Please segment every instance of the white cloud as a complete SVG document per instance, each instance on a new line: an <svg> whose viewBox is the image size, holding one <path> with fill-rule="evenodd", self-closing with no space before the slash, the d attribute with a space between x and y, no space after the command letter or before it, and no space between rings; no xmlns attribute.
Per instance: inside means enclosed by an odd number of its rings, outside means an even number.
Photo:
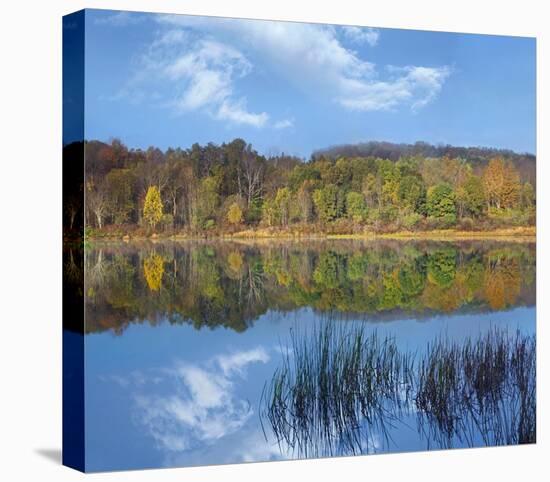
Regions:
<svg viewBox="0 0 550 482"><path fill-rule="evenodd" d="M257 430L246 435L243 439L242 442L236 445L229 457L227 457L228 462L233 462L237 460L244 462L256 462L280 459L282 453L289 453L290 451L285 442L281 441L280 445L273 443L267 443L262 431Z"/></svg>
<svg viewBox="0 0 550 482"><path fill-rule="evenodd" d="M270 358L267 352L261 347L246 351L235 352L230 355L221 355L216 358L216 361L221 368L226 377L236 373L242 375L245 367L252 363L267 363Z"/></svg>
<svg viewBox="0 0 550 482"><path fill-rule="evenodd" d="M374 64L362 58L353 50L346 48L339 39L339 33L344 32L344 37L356 42L366 42L373 46L378 40L379 34L375 29L352 27L334 27L314 24L244 20L173 15L157 16L158 23L182 28L197 35L213 35L224 45L232 45L255 55L265 68L286 79L309 96L314 95L318 98L328 98L349 110L369 111L390 110L405 106L416 112L437 97L451 71L447 66L434 67L410 66L386 71L378 69Z"/></svg>
<svg viewBox="0 0 550 482"><path fill-rule="evenodd" d="M168 59L163 66L162 70L169 80L182 82L183 91L174 102L174 106L183 111L205 109L215 118L238 124L245 124L257 127L263 126L268 121L268 116L265 112L259 113L249 112L246 108L246 99L234 97L234 81L247 75L252 67L248 60L236 49L210 39L200 39L194 42L187 42L186 36L178 36L177 32L169 32L170 39L163 38L163 46L170 43L182 44L186 42L188 49ZM159 57L166 56L163 51Z"/></svg>
<svg viewBox="0 0 550 482"><path fill-rule="evenodd" d="M445 67L436 68L418 67L408 67L406 70L408 71L407 78L409 81L421 88L425 89L425 95L417 99L412 105L412 110L417 110L426 105L436 98L439 94L447 77L451 74L451 69L445 66Z"/></svg>
<svg viewBox="0 0 550 482"><path fill-rule="evenodd" d="M222 443L210 445L206 447L198 447L194 450L180 451L172 451L164 454L164 465L168 467L180 466L205 465L205 460L212 464L223 464L241 462L262 462L280 459L285 456L292 455L292 451L282 440L280 444L266 441L263 431L257 424L250 424L237 432L228 436Z"/></svg>
<svg viewBox="0 0 550 482"><path fill-rule="evenodd" d="M246 109L246 103L243 98L237 101L224 100L219 107L216 117L221 120L227 120L239 124L247 124L256 127L261 127L265 125L269 118L268 114L264 112L258 114L249 112Z"/></svg>
<svg viewBox="0 0 550 482"><path fill-rule="evenodd" d="M290 128L294 126L294 120L292 119L284 119L274 123L273 127L276 129L283 129Z"/></svg>
<svg viewBox="0 0 550 482"><path fill-rule="evenodd" d="M338 40L334 28L319 25L296 23L246 20L184 16L180 15L168 15L157 18L159 22L191 29L198 33L214 35L223 42L237 45L241 48L255 51L261 62L266 62L271 69L291 80L298 86L307 89L312 82L320 86L327 85L332 87L342 76L354 78L360 76L367 77L374 72L373 64L358 58L355 53L345 48Z"/></svg>
<svg viewBox="0 0 550 482"><path fill-rule="evenodd" d="M344 26L346 27L341 27L345 37L352 42L358 44L363 44L365 43L371 46L376 46L378 42L380 34L378 30L368 27Z"/></svg>
<svg viewBox="0 0 550 482"><path fill-rule="evenodd" d="M140 58L139 67L135 75L125 87L113 99L125 98L134 102L148 98L153 101L152 97L144 95L144 90L152 90L148 86L155 82L164 82L165 96L159 100L159 89L155 90L157 103L170 107L177 112L202 111L214 118L236 124L242 124L258 127L264 126L270 117L264 112L256 113L248 110L246 98L235 94L235 82L250 73L252 66L242 53L235 48L212 39L193 35L180 29L172 29L162 33L152 42ZM166 90L166 81L170 88Z"/></svg>
<svg viewBox="0 0 550 482"><path fill-rule="evenodd" d="M351 80L347 84L345 94L338 98L338 102L345 107L352 110L365 111L390 110L404 104L409 105L412 111L416 111L433 101L439 94L445 81L450 74L450 69L446 67L429 68L425 67L406 67L399 70L399 75L385 81L377 81L367 83Z"/></svg>
<svg viewBox="0 0 550 482"><path fill-rule="evenodd" d="M162 396L148 395L135 395L138 412L137 418L140 424L144 425L160 447L165 450L178 452L218 440L236 432L253 416L253 410L247 401L239 398L236 393L234 376L244 377L248 366L254 363L266 363L270 360L267 353L262 347L245 351L241 351L217 356L204 365L181 363L166 371L173 383L170 392Z"/></svg>
<svg viewBox="0 0 550 482"><path fill-rule="evenodd" d="M343 44L341 40L376 45L380 33L373 28L337 27L312 24L199 17L180 15L158 15L153 18L162 26L161 31L142 56L134 77L116 94L109 98L116 100L125 99L133 103L146 102L170 108L179 113L196 111L205 113L214 119L231 124L284 129L293 126L292 118L270 122L270 115L264 111L256 112L249 108L249 99L239 91L240 81L256 69L264 75L279 77L316 101L328 100L345 109L353 111L388 111L407 108L415 113L437 98L452 70L447 66L413 66L380 68Z"/></svg>

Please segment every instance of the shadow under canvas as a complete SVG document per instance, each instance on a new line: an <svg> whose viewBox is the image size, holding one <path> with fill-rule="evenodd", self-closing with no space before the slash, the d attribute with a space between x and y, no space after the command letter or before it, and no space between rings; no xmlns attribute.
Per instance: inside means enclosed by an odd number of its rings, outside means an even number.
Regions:
<svg viewBox="0 0 550 482"><path fill-rule="evenodd" d="M48 460L57 464L61 464L62 458L62 453L61 449L43 448L39 449L36 449L35 452L37 454Z"/></svg>

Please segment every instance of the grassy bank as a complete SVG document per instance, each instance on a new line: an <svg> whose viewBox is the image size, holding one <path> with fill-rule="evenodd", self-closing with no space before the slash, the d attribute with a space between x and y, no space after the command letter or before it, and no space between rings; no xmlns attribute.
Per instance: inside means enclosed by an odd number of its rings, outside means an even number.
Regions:
<svg viewBox="0 0 550 482"><path fill-rule="evenodd" d="M431 239L438 240L453 239L458 240L463 239L467 240L476 239L505 239L535 241L536 237L536 227L516 227L514 228L506 228L484 231L468 231L449 229L412 232L410 231L400 231L389 233L372 233L344 235L327 235L328 238L336 239L340 238L351 239L355 238L359 239L366 238L405 239Z"/></svg>
<svg viewBox="0 0 550 482"><path fill-rule="evenodd" d="M265 228L244 230L231 233L210 233L204 234L182 233L161 233L150 235L140 232L127 232L123 230L104 232L96 230L86 235L87 241L95 241L106 240L110 241L121 240L127 242L150 240L154 241L171 240L223 239L240 240L254 240L287 239L296 240L331 239L355 239L359 240L382 239L390 239L413 240L417 239L434 240L496 240L520 242L534 242L536 238L536 228L533 226L523 227L502 228L491 230L469 231L454 229L446 229L423 231L399 231L384 233L366 230L359 233L348 233L338 234L319 232L306 232L296 229Z"/></svg>
<svg viewBox="0 0 550 482"><path fill-rule="evenodd" d="M535 238L536 234L536 229L533 225L532 227L525 227L503 228L493 230L481 231L468 231L452 229L421 231L400 231L385 233L380 233L373 231L366 231L359 233L354 233L334 234L328 233L304 234L297 231L289 230L282 230L264 229L240 231L228 236L234 238L316 238L339 239L375 239L379 238L386 239L475 239L508 237L513 238Z"/></svg>

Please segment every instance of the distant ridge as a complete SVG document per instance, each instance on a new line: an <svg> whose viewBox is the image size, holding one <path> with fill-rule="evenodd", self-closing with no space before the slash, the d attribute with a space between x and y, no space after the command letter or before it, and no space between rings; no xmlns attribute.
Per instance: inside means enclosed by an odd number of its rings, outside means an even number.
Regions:
<svg viewBox="0 0 550 482"><path fill-rule="evenodd" d="M312 157L317 158L322 156L334 159L340 157L374 157L388 159L395 161L402 157L410 157L417 156L439 158L446 156L453 158L459 157L468 160L474 168L482 168L491 158L499 156L512 161L520 172L522 178L534 183L536 179L536 156L530 153L518 153L508 149L500 149L484 147L461 147L449 145L435 145L420 141L413 144L395 143L380 141L370 141L362 143L337 145L314 151Z"/></svg>
<svg viewBox="0 0 550 482"><path fill-rule="evenodd" d="M403 157L412 157L416 156L438 158L446 156L453 158L463 158L467 160L478 174L493 157L500 157L512 161L519 172L521 179L535 185L536 181L536 156L530 153L518 153L508 149L500 149L485 147L466 147L447 145L435 145L420 141L413 144L397 143L382 141L371 141L362 143L337 145L315 150L310 157L316 159L322 156L334 160L340 157L373 157L396 161ZM88 162L97 159L102 148L108 147L108 143L97 140L90 140L86 143L86 158ZM74 143L63 147L75 149L74 145L80 143ZM138 152L146 152L138 148Z"/></svg>

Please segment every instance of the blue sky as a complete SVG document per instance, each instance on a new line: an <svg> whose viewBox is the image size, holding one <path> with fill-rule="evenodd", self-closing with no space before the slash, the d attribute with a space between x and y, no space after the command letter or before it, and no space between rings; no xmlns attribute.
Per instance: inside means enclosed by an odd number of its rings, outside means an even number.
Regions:
<svg viewBox="0 0 550 482"><path fill-rule="evenodd" d="M86 14L86 138L106 140L117 136L130 147L189 147L194 143L221 143L241 136L264 154L283 152L308 157L313 150L337 144L381 140L410 143L420 140L433 143L504 148L536 153L535 39L525 38L293 23L89 10Z"/></svg>

